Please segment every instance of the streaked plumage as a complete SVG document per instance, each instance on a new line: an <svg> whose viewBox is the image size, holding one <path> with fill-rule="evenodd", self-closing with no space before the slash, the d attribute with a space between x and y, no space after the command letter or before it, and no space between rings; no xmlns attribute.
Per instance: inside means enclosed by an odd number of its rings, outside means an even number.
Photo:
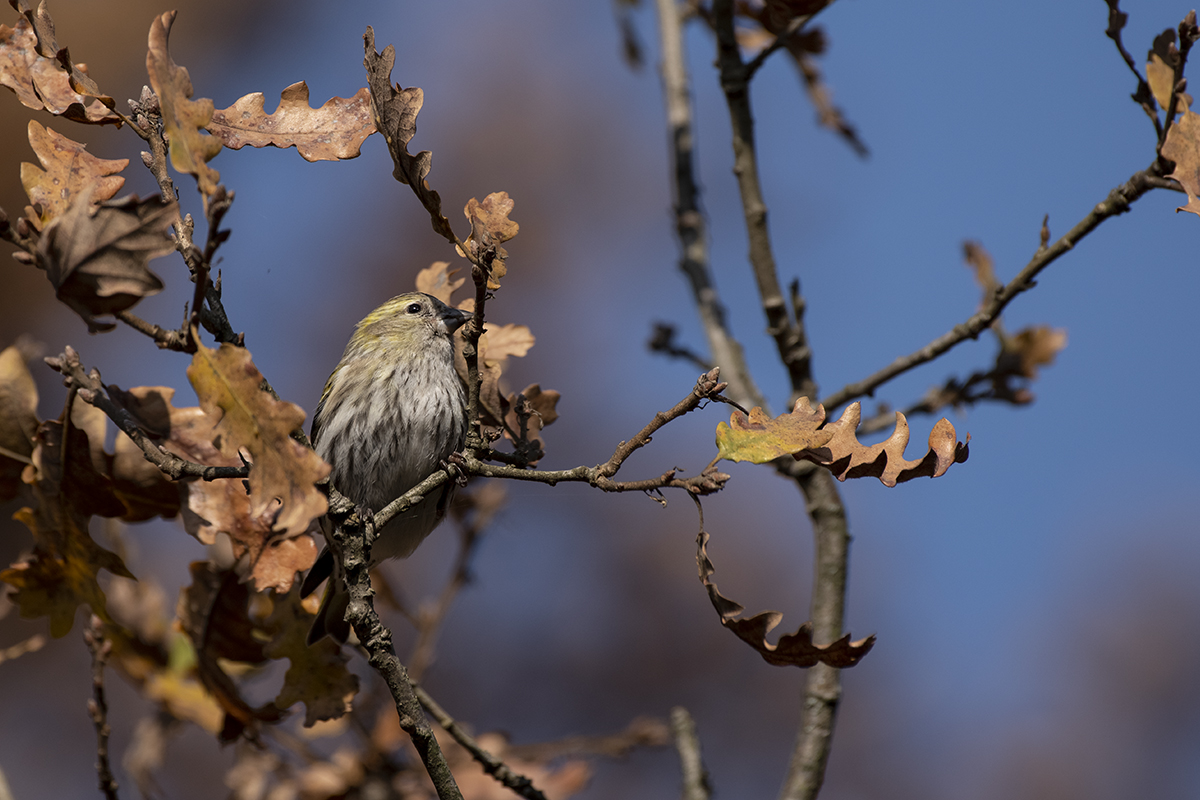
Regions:
<svg viewBox="0 0 1200 800"><path fill-rule="evenodd" d="M331 484L358 505L377 511L434 472L451 454L462 447L465 431L465 395L454 366L453 332L469 317L424 293L408 293L391 299L361 321L328 381L313 418L311 438L316 452L332 466ZM372 548L371 565L388 558L409 556L442 519L454 487L451 482L384 526ZM350 629L343 616L349 599L330 550L326 547L303 584L302 595L308 596L326 577L331 578L309 636L310 644L327 634L344 643Z"/></svg>

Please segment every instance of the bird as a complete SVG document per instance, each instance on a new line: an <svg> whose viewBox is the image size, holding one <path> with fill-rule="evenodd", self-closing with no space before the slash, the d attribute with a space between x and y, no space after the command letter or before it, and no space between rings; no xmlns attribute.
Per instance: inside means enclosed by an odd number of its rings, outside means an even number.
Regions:
<svg viewBox="0 0 1200 800"><path fill-rule="evenodd" d="M373 513L412 488L439 468L463 446L467 425L465 392L455 367L454 333L471 317L425 293L411 292L390 299L361 320L326 384L312 420L311 441L315 450L331 467L330 484L365 513ZM408 557L444 518L455 486L451 480L381 527L370 551L371 567L386 559ZM325 516L320 526L328 542L301 586L301 597L306 597L328 578L325 593L307 638L310 646L328 635L340 644L347 640L351 626L344 620L349 598L338 563L328 543L333 523Z"/></svg>

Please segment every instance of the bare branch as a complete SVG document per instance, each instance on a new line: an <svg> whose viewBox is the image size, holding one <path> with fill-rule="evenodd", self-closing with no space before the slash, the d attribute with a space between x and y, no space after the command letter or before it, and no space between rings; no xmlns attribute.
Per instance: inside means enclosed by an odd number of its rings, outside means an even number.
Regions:
<svg viewBox="0 0 1200 800"><path fill-rule="evenodd" d="M1129 210L1132 203L1154 188L1162 187L1161 177L1156 164L1131 176L1126 182L1115 188L1067 233L1048 247L1040 248L1020 273L970 318L915 352L897 359L889 365L864 379L846 386L820 401L830 411L863 396L871 396L878 387L909 370L931 361L966 340L975 338L992 324L1012 300L1022 293L1034 287L1036 276L1106 220Z"/></svg>
<svg viewBox="0 0 1200 800"><path fill-rule="evenodd" d="M98 370L85 371L77 352L68 345L60 356L46 358L44 362L64 376L64 385L77 392L81 399L101 410L140 448L147 459L166 475L174 480L186 478L198 478L208 481L225 478L246 478L249 474L248 467L207 466L188 461L164 450L151 439L126 408L116 403L107 392L107 388L102 382Z"/></svg>
<svg viewBox="0 0 1200 800"><path fill-rule="evenodd" d="M732 388L733 398L745 406L766 405L750 375L741 346L728 330L725 310L711 276L705 220L699 201L699 189L695 174L693 155L693 119L681 21L683 10L672 0L656 0L663 57L661 68L670 139L676 231L681 245L679 267L687 279L707 337L712 364L720 368Z"/></svg>
<svg viewBox="0 0 1200 800"><path fill-rule="evenodd" d="M344 570L344 579L350 598L346 615L368 657L368 661L384 680L394 701L401 728L409 735L435 787L439 800L463 800L439 745L424 715L404 665L396 656L391 632L381 621L373 605L373 593L369 571L371 543L376 535L375 521L371 518L361 519L355 514L350 520L334 525L332 536Z"/></svg>
<svg viewBox="0 0 1200 800"><path fill-rule="evenodd" d="M749 256L767 323L767 332L774 338L781 361L788 371L793 397L816 395L811 375L811 353L801 321L790 319L778 275L767 223L767 210L760 181L747 71L742 60L734 29L734 0L714 0L712 17L717 37L721 86L726 98L733 133L734 171L737 178L749 243Z"/></svg>
<svg viewBox="0 0 1200 800"><path fill-rule="evenodd" d="M498 782L527 800L547 800L546 796L534 786L531 780L525 776L516 773L500 760L481 747L423 688L414 683L412 687L421 704L434 718L483 768L486 773L494 777Z"/></svg>
<svg viewBox="0 0 1200 800"><path fill-rule="evenodd" d="M1121 32L1127 22L1127 15L1119 9L1119 0L1105 0L1109 10L1108 26L1105 33L1115 44L1122 58L1138 82L1137 90L1129 97L1140 106L1151 120L1154 126L1157 140L1161 143L1165 134L1157 113L1157 105L1148 82L1142 75L1135 61L1123 44Z"/></svg>

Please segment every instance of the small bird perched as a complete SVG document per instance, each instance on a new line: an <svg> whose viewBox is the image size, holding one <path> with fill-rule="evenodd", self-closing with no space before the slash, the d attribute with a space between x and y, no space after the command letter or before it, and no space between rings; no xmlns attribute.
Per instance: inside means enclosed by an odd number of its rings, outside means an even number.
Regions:
<svg viewBox="0 0 1200 800"><path fill-rule="evenodd" d="M424 293L413 292L390 299L361 321L326 384L312 421L311 439L316 452L331 465L330 484L358 506L377 511L427 477L463 445L466 428L464 391L454 365L453 334L470 316ZM450 481L381 528L371 549L371 566L391 557L408 557L444 517L455 484ZM309 596L326 577L330 579L307 641L312 644L327 635L345 643L350 627L344 616L350 599L332 551L327 544L303 583L301 597ZM321 524L328 540L331 524L326 518Z"/></svg>

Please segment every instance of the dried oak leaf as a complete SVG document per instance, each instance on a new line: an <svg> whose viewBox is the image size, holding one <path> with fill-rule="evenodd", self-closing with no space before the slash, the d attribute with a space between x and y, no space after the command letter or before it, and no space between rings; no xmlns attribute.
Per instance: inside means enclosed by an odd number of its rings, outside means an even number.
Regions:
<svg viewBox="0 0 1200 800"><path fill-rule="evenodd" d="M72 140L31 120L28 125L28 139L42 167L24 161L21 165L21 181L31 203L42 206L40 218L30 220L41 227L64 214L77 197L91 188L91 202L98 203L112 198L124 185L125 179L117 174L129 164L128 159L111 160L98 158L86 152L86 145Z"/></svg>
<svg viewBox="0 0 1200 800"><path fill-rule="evenodd" d="M710 581L715 569L705 550L710 535L702 530L697 539L697 559L699 575L720 618L721 624L758 652L767 663L777 666L811 667L819 662L838 668L854 667L871 649L875 641L874 635L852 642L849 634L827 645L815 645L812 640L812 624L806 621L795 633L782 635L775 646L765 640L766 635L782 621L782 613L775 611L766 611L749 618L742 619L743 606L720 594L715 584Z"/></svg>
<svg viewBox="0 0 1200 800"><path fill-rule="evenodd" d="M465 278L455 278L459 270L451 270L449 262L438 261L425 268L418 273L416 280L416 290L432 295L447 305L452 305L452 294L465 284Z"/></svg>
<svg viewBox="0 0 1200 800"><path fill-rule="evenodd" d="M190 566L193 582L181 591L177 615L182 630L187 634L195 649L197 674L201 683L225 711L225 720L219 737L226 741L236 738L242 730L262 722L278 722L285 713L271 702L255 709L244 699L236 683L219 663L218 659L254 664L264 663L267 659L262 641L256 635L257 626L249 617L249 592L234 570L222 570L207 562L193 562Z"/></svg>
<svg viewBox="0 0 1200 800"><path fill-rule="evenodd" d="M0 503L16 498L22 484L21 474L26 465L31 463L38 423L36 412L38 397L36 385L20 351L15 345L0 351Z"/></svg>
<svg viewBox="0 0 1200 800"><path fill-rule="evenodd" d="M375 127L383 134L394 163L393 175L396 180L412 187L429 214L434 231L452 243L458 242L447 218L442 214L440 195L429 187L425 179L431 168L432 152L423 150L413 157L406 149L416 130L415 121L423 103L423 91L416 87L406 89L390 81L395 59L395 49L389 44L381 54L375 50L374 30L368 26L364 35L364 65L367 72Z"/></svg>
<svg viewBox="0 0 1200 800"><path fill-rule="evenodd" d="M888 486L925 476L939 477L954 463L966 461L969 454L968 442L958 443L953 425L944 419L936 423L929 437L929 451L919 460L909 461L902 457L910 436L905 415L896 411L896 428L888 440L869 447L859 443L854 433L860 421L860 403L852 403L837 421L820 428L825 419L825 410L820 404L814 411L806 397L800 397L792 412L772 420L758 407L753 408L749 419L739 411L732 412L729 426L720 422L716 431L719 456L728 460L764 463L789 452L797 459L807 460L827 468L840 480L873 476Z"/></svg>
<svg viewBox="0 0 1200 800"><path fill-rule="evenodd" d="M172 164L176 170L194 175L203 194L210 196L215 192L219 181L219 173L206 163L221 151L222 141L204 131L213 118L214 108L212 100L207 98L192 101L193 88L187 68L176 65L168 51L169 33L176 15L176 11L169 11L156 18L150 27L146 64L151 86L158 96Z"/></svg>
<svg viewBox="0 0 1200 800"><path fill-rule="evenodd" d="M228 461L236 464L244 450L251 465L249 475L249 510L243 521L250 521L252 529L230 534L248 550L258 588L271 586L283 592L289 588L296 569L308 568L316 557L315 547L305 535L312 521L327 513L327 498L313 485L327 476L331 468L312 451L290 435L300 427L306 415L297 405L276 399L259 388L264 379L245 349L223 343L218 351L200 345L187 372L212 429L202 435ZM236 482L224 481L228 501L241 488ZM297 537L308 540L287 544L283 541Z"/></svg>
<svg viewBox="0 0 1200 800"><path fill-rule="evenodd" d="M500 288L499 279L505 277L507 252L501 245L510 240L519 232L519 224L507 218L514 208L514 202L505 191L488 194L481 204L476 198L471 198L463 210L471 226L471 233L463 246L467 249L458 248L460 255L469 255L475 261L484 261L488 266L487 289L494 291ZM483 258L484 252L490 250L494 253L491 258Z"/></svg>
<svg viewBox="0 0 1200 800"><path fill-rule="evenodd" d="M38 38L28 18L21 17L13 28L0 24L0 84L12 89L22 104L31 109L47 111L52 114L86 124L113 124L119 126L124 122L99 100L76 92L71 85L71 73L63 68L57 59L44 57L37 52ZM74 65L82 73L84 65Z"/></svg>
<svg viewBox="0 0 1200 800"><path fill-rule="evenodd" d="M358 678L345 667L349 657L342 654L340 646L328 638L309 646L306 639L314 617L302 605L297 590L276 597L273 612L265 624L272 634L272 640L265 650L266 655L273 659L289 658L290 665L284 678L284 684L273 704L284 710L302 701L306 709L304 727L311 727L319 721L338 719L351 711L351 702L359 687Z"/></svg>
<svg viewBox="0 0 1200 800"><path fill-rule="evenodd" d="M35 439L36 445L24 478L31 485L37 505L20 509L13 517L29 528L35 540L31 555L0 573L0 580L17 589L12 598L25 618L50 617L51 636L58 638L70 632L77 607L84 603L104 621L111 621L96 577L100 568L128 578L133 577L119 556L97 545L88 533L88 516L77 503L83 490L76 486L80 471L90 467L86 437L82 441L82 458L77 440L67 442L68 456L64 458L62 421L47 421L39 426Z"/></svg>
<svg viewBox="0 0 1200 800"><path fill-rule="evenodd" d="M1170 98L1175 88L1175 69L1181 59L1176 44L1176 33L1174 28L1168 28L1154 38L1152 46L1147 55L1146 77L1155 101L1165 110L1169 107Z"/></svg>
<svg viewBox="0 0 1200 800"><path fill-rule="evenodd" d="M300 155L307 161L351 159L359 156L362 142L376 130L370 107L370 91L363 87L351 98L333 97L318 109L309 106L309 87L302 81L283 89L278 109L268 116L264 109L264 94L256 92L242 97L227 109L215 110L207 129L227 147L236 150L244 146L285 148L295 146Z"/></svg>
<svg viewBox="0 0 1200 800"><path fill-rule="evenodd" d="M158 293L163 287L162 281L148 269L147 262L175 250L167 231L176 215L175 203L165 203L158 195L141 200L134 195L94 206L91 189L85 189L73 199L66 211L51 221L38 242L37 257L55 288L57 297L81 316L92 332L111 330L116 324L97 322L93 316L111 314L133 307L142 297Z"/></svg>
<svg viewBox="0 0 1200 800"><path fill-rule="evenodd" d="M1176 211L1186 211L1200 215L1200 116L1186 108L1182 118L1170 127L1161 152L1164 157L1175 162L1175 169L1168 177L1178 181L1185 189L1189 202Z"/></svg>
<svg viewBox="0 0 1200 800"><path fill-rule="evenodd" d="M87 75L85 66L81 64L77 65L71 61L68 50L57 43L54 24L46 7L45 0L40 2L35 12L27 0L9 0L11 6L21 12L32 27L37 39L36 49L38 54L48 59L55 59L64 70L69 73L69 81L72 88L79 93L98 100L110 109L114 107L115 103L112 97L101 93L96 83Z"/></svg>

